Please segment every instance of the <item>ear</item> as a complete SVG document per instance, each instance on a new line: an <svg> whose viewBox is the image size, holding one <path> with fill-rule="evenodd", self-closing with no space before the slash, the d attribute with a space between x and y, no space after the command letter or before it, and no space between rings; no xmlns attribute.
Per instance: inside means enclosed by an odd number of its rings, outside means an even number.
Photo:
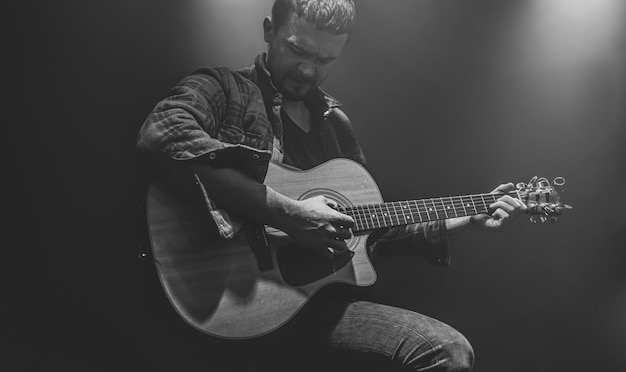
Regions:
<svg viewBox="0 0 626 372"><path fill-rule="evenodd" d="M264 38L265 42L269 43L271 41L273 33L274 30L273 25L271 18L268 16L264 18L263 24Z"/></svg>

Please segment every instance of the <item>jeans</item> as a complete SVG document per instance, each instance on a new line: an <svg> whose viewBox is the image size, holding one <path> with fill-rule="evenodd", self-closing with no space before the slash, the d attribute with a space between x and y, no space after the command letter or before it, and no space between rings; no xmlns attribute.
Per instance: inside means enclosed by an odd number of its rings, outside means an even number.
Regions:
<svg viewBox="0 0 626 372"><path fill-rule="evenodd" d="M325 372L372 371L386 372L395 371L471 371L473 364L473 349L463 335L448 325L432 318L409 310L371 302L366 296L350 300L354 296L329 292L325 289L314 297L283 326L265 336L244 340L229 340L217 339L193 329L174 312L158 283L152 267L145 286L152 289L146 292L146 314L156 316L155 321L149 325L151 332L148 344L152 344L154 352L146 356L150 371L192 371L243 372L321 371Z"/></svg>
<svg viewBox="0 0 626 372"><path fill-rule="evenodd" d="M276 370L278 364L286 371L409 371L471 371L473 363L473 350L466 338L450 326L437 320L409 310L366 301L348 301L331 298L324 298L307 305L306 311L295 320L296 325L286 332L293 336L276 335L282 339L277 344L284 350L275 361L271 370Z"/></svg>

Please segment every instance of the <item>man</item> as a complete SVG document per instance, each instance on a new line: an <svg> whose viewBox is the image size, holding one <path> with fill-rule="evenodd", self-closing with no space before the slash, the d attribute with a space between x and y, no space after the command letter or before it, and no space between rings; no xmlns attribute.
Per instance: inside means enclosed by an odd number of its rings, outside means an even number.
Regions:
<svg viewBox="0 0 626 372"><path fill-rule="evenodd" d="M206 203L222 240L231 238L237 228L232 216L237 215L275 227L285 232L298 244L327 259L347 248L345 240L351 237L352 218L337 211L334 202L322 196L295 201L261 184L270 159L306 170L333 158L344 157L365 165L365 158L348 119L339 107L339 103L319 89L350 37L355 20L355 9L351 0L276 0L272 9L272 17L264 18L263 27L268 52L259 55L252 67L238 71L219 68L204 68L185 78L157 105L144 124L139 135L138 146L155 162L157 173L170 174L185 169L192 173L206 197ZM352 370L419 370L464 371L472 369L473 353L468 341L450 326L415 312L348 297L321 294L287 327L268 338L278 346L267 348L280 359L295 363L315 351L324 353L318 359L332 360L335 367L349 365ZM486 230L498 230L511 223L526 207L517 200L505 195L490 206L493 214L459 218L390 229L384 232L376 244L379 252L421 255L440 265L449 264L446 236L471 227ZM513 184L498 186L497 191L509 191ZM303 366L292 366L290 370L304 370Z"/></svg>

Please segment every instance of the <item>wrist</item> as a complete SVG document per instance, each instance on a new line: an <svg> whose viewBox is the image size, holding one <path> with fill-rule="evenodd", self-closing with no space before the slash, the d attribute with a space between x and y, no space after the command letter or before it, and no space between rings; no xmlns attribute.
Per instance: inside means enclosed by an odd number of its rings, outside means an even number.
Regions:
<svg viewBox="0 0 626 372"><path fill-rule="evenodd" d="M449 235L453 235L457 233L474 227L472 220L472 216L466 216L464 217L459 217L448 219L446 221L446 230Z"/></svg>
<svg viewBox="0 0 626 372"><path fill-rule="evenodd" d="M287 197L277 192L269 187L266 187L266 202L269 214L267 224L283 231L288 230L289 222L292 221L293 216L297 214L298 206L298 201Z"/></svg>

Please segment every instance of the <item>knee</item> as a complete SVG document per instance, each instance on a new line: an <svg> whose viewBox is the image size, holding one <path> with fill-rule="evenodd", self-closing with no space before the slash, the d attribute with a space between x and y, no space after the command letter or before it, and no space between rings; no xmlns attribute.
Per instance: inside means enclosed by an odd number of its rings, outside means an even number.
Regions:
<svg viewBox="0 0 626 372"><path fill-rule="evenodd" d="M473 349L470 343L462 334L458 333L455 337L440 344L436 359L436 363L439 368L437 370L452 372L467 372L472 371L474 360L474 354Z"/></svg>

